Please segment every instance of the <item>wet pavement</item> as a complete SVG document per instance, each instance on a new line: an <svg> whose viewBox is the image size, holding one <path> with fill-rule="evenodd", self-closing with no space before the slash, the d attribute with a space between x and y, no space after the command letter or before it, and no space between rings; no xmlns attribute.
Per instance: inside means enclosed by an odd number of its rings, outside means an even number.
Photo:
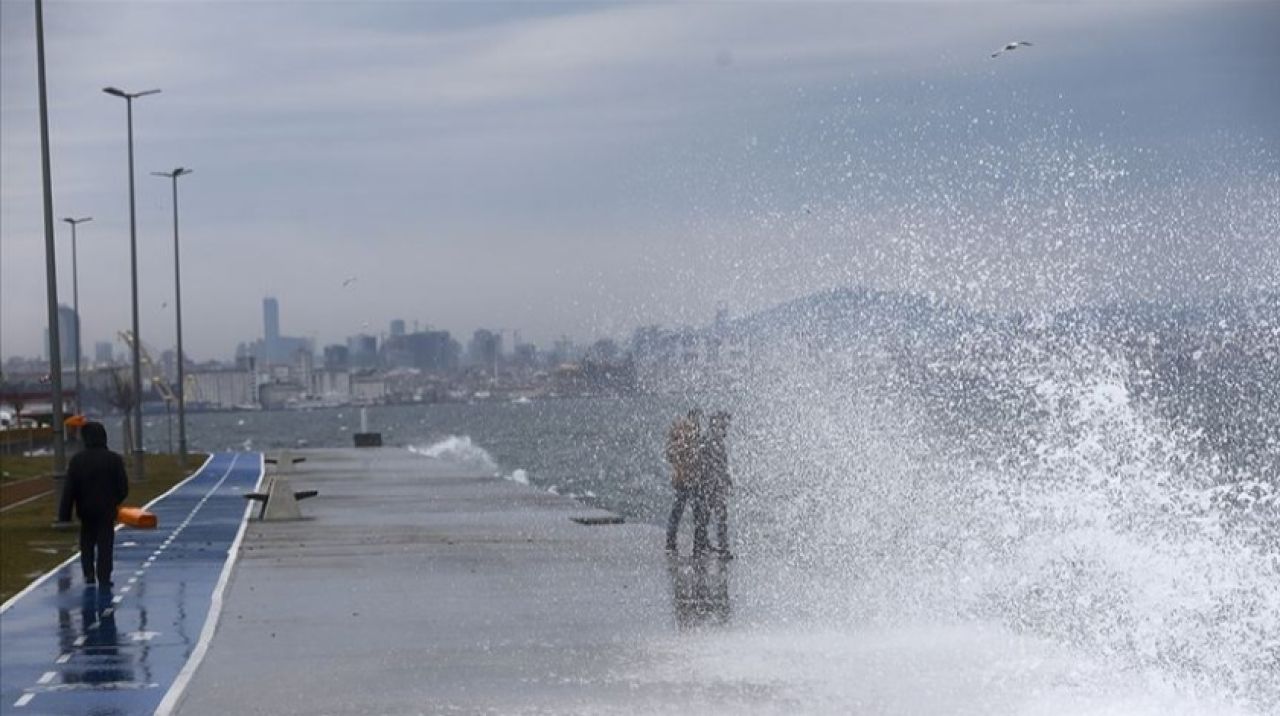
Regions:
<svg viewBox="0 0 1280 716"><path fill-rule="evenodd" d="M99 716L154 713L195 648L209 612L213 594L247 511L242 495L257 483L263 466L258 453L218 453L191 478L150 506L160 522L156 530L121 529L116 536L114 585L108 589L84 585L78 556L8 603L0 617L0 712L19 714L94 714Z"/></svg>
<svg viewBox="0 0 1280 716"><path fill-rule="evenodd" d="M302 503L306 521L249 523L216 635L177 709L180 714L328 714L563 711L614 707L671 709L685 701L659 684L638 693L625 675L643 655L637 647L651 637L670 636L695 623L723 624L729 617L727 584L717 564L705 569L678 563L669 571L660 527L644 524L579 524L574 518L607 518L611 514L536 488L511 483L452 460L434 459L391 448L309 451L292 480L294 489L318 489L320 496Z"/></svg>

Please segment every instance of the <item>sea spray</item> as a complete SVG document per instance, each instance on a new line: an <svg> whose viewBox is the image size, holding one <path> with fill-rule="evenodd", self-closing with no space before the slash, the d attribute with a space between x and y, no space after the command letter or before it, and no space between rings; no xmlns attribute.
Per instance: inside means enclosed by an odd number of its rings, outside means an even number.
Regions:
<svg viewBox="0 0 1280 716"><path fill-rule="evenodd" d="M800 360L771 366L740 406L736 456L741 540L774 565L778 585L769 598L795 605L832 629L851 624L947 623L974 618L1032 636L1044 637L1120 668L1153 675L1187 692L1214 694L1263 711L1280 704L1280 575L1275 548L1277 503L1270 484L1197 447L1196 435L1171 423L1135 396L1126 359L1085 340L1056 342L1009 332L999 361L955 353L948 369L980 371L993 408L973 416L971 434L954 430L969 417L954 400L930 408L909 356L886 357L874 349L853 360Z"/></svg>
<svg viewBox="0 0 1280 716"><path fill-rule="evenodd" d="M425 446L409 446L409 451L428 458L451 461L475 468L496 476L500 474L499 467L489 452L474 443L470 436L451 435Z"/></svg>

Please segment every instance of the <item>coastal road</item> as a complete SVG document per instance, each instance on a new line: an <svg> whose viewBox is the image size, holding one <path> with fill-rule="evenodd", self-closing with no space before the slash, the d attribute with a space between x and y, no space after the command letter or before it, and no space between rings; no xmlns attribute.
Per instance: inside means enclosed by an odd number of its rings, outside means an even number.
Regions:
<svg viewBox="0 0 1280 716"><path fill-rule="evenodd" d="M192 476L148 506L158 516L158 530L123 529L117 532L114 583L111 590L85 586L81 577L78 554L0 607L0 712L18 714L153 714L174 686L185 681L184 669L196 651L204 647L207 618L214 615L246 520L248 506L242 495L252 490L262 476L263 464L260 453L217 453Z"/></svg>

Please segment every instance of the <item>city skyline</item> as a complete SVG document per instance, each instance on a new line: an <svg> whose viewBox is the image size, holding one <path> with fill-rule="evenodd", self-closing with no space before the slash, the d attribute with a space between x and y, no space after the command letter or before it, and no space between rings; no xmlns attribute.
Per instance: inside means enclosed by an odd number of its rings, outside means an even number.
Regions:
<svg viewBox="0 0 1280 716"><path fill-rule="evenodd" d="M139 173L180 164L198 168L182 194L186 347L191 356L218 356L251 333L261 296L271 293L289 306L290 320L323 345L393 317L422 320L460 335L473 326L519 327L529 340L626 334L640 323L695 324L725 301L744 313L820 289L846 285L928 292L972 305L1017 308L1273 287L1280 269L1273 214L1280 201L1280 96L1271 88L1280 68L1280 8L1272 4L947 4L924 12L909 5L744 5L164 4L108 2L47 7L55 214L95 216L80 235L83 340L90 345L128 326L123 112L99 90L114 83L166 89L135 112ZM30 7L0 2L4 40L0 53L0 354L38 356L44 323ZM170 201L164 184L139 181L141 335L153 347L172 344ZM70 296L68 236L58 226L60 296ZM992 60L988 54L1014 36L1034 40L1034 47Z"/></svg>

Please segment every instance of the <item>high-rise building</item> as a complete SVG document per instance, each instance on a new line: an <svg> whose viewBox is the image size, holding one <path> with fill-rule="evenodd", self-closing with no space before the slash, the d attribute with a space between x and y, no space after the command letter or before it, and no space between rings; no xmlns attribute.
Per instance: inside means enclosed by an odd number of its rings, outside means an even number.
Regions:
<svg viewBox="0 0 1280 716"><path fill-rule="evenodd" d="M406 325L404 319L393 319L390 323L390 332L391 336L403 336L406 332Z"/></svg>
<svg viewBox="0 0 1280 716"><path fill-rule="evenodd" d="M95 353L94 360L97 365L102 366L110 365L114 362L113 349L112 343L105 341L100 341L95 344Z"/></svg>
<svg viewBox="0 0 1280 716"><path fill-rule="evenodd" d="M349 359L351 367L364 368L373 367L377 362L377 338L371 335L363 334L358 334L347 339L349 354Z"/></svg>
<svg viewBox="0 0 1280 716"><path fill-rule="evenodd" d="M263 312L264 328L262 341L254 350L261 366L282 365L295 365L298 352L303 351L314 351L311 341L305 338L282 336L280 330L279 303L274 297L266 297L263 301Z"/></svg>
<svg viewBox="0 0 1280 716"><path fill-rule="evenodd" d="M324 366L326 370L337 371L349 369L350 364L350 351L348 346L337 344L324 347Z"/></svg>
<svg viewBox="0 0 1280 716"><path fill-rule="evenodd" d="M468 359L471 364L492 370L496 365L502 353L502 333L485 329L479 329L474 332L468 347Z"/></svg>
<svg viewBox="0 0 1280 716"><path fill-rule="evenodd" d="M73 369L75 365L76 343L78 332L79 323L77 314L72 308L64 305L58 305L58 330L60 359L64 368ZM47 327L44 331L45 354L46 360L51 358L48 331Z"/></svg>
<svg viewBox="0 0 1280 716"><path fill-rule="evenodd" d="M263 301L264 327L264 338L270 348L275 339L279 339L280 333L279 310L278 301L273 297L266 297Z"/></svg>

